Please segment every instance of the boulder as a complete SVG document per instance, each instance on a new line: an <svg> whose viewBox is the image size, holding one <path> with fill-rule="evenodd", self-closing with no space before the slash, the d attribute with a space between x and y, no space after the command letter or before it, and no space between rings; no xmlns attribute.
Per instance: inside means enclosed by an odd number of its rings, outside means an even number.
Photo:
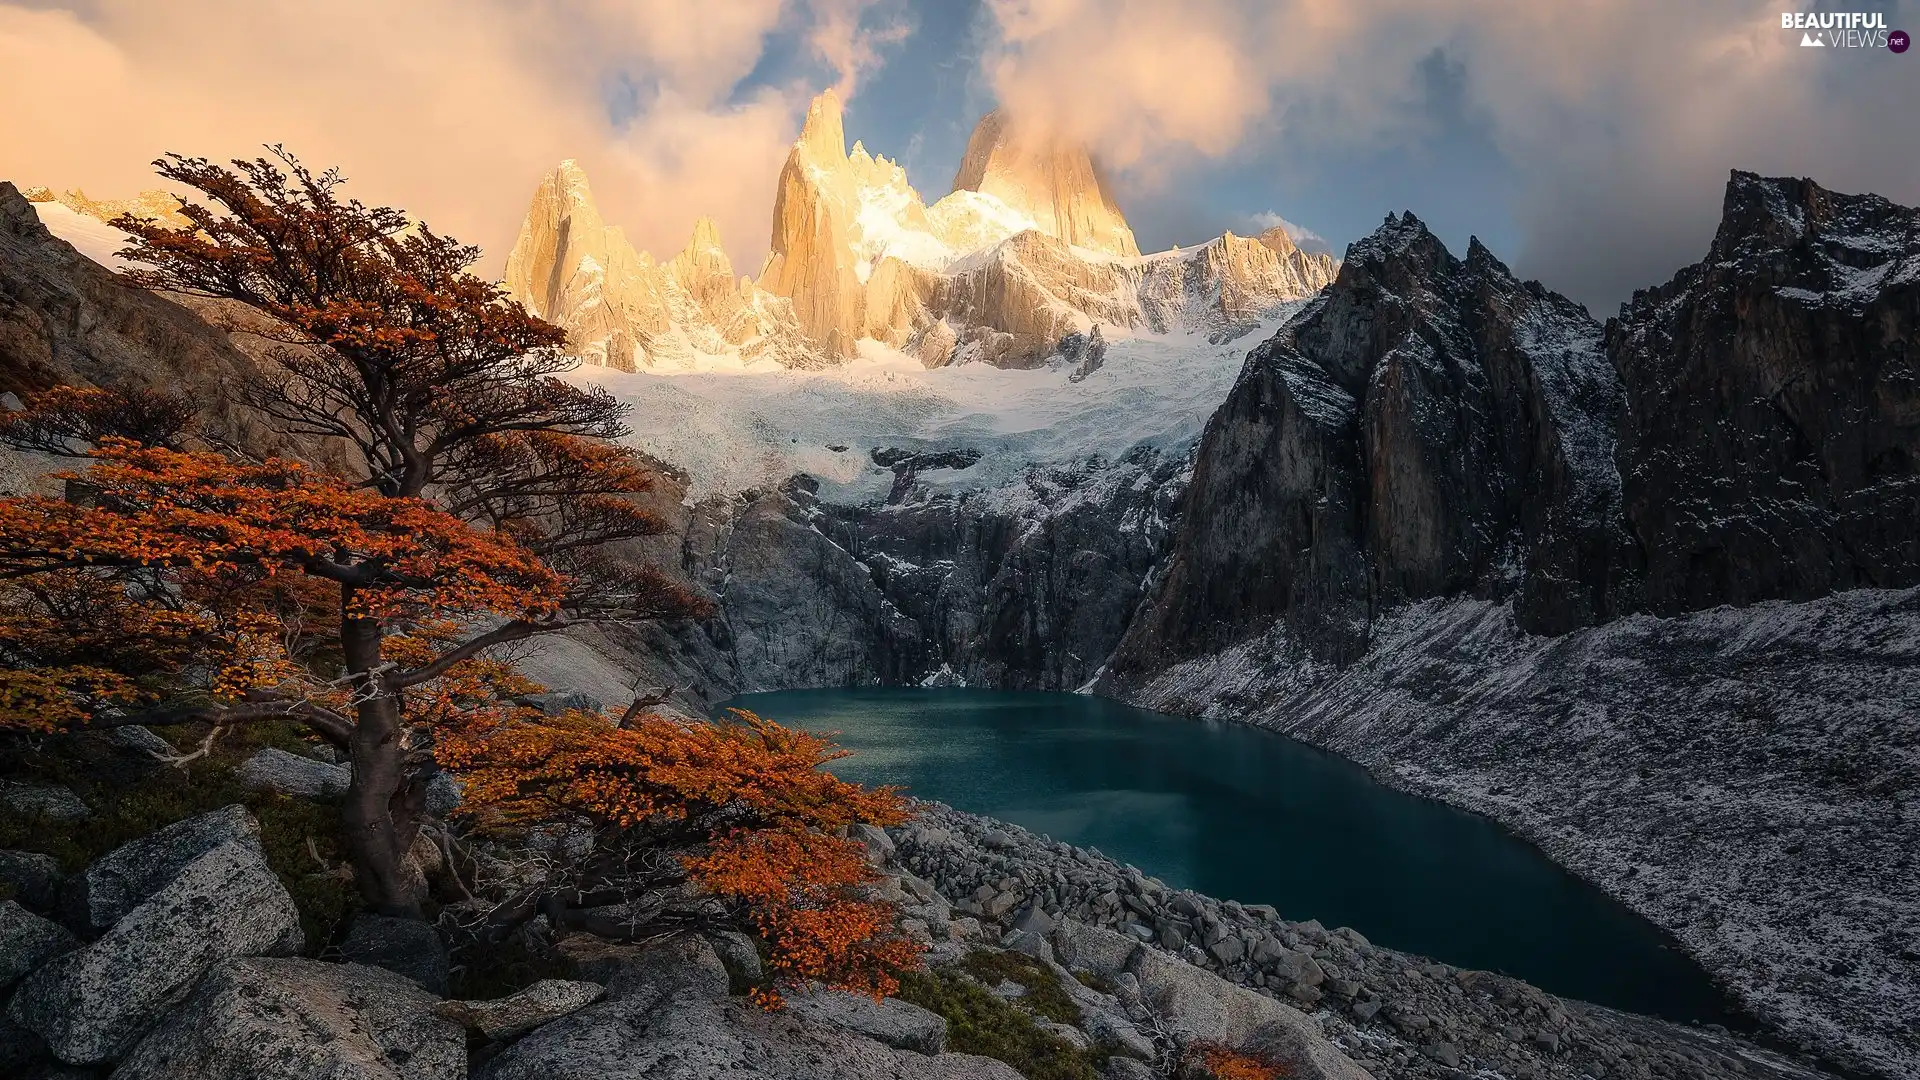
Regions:
<svg viewBox="0 0 1920 1080"><path fill-rule="evenodd" d="M129 842L96 859L85 871L68 880L62 900L63 915L72 927L88 937L103 932L133 908L173 880L186 865L224 843L237 842L258 848L260 825L243 805L236 804L185 819Z"/></svg>
<svg viewBox="0 0 1920 1080"><path fill-rule="evenodd" d="M0 850L0 883L12 887L15 897L27 907L42 911L50 910L56 904L63 876L57 860L51 856L39 853L7 850Z"/></svg>
<svg viewBox="0 0 1920 1080"><path fill-rule="evenodd" d="M465 1036L458 1024L433 1015L434 999L409 981L388 971L351 964L333 964L299 958L230 960L214 970L185 1002L140 1042L113 1074L120 1080L465 1080L467 1063Z"/></svg>
<svg viewBox="0 0 1920 1080"><path fill-rule="evenodd" d="M943 1018L919 1006L894 998L877 1001L866 995L834 990L818 990L810 993L794 995L788 999L788 1007L801 1017L827 1024L871 1038L892 1047L931 1055L941 1053L946 1046L947 1026Z"/></svg>
<svg viewBox="0 0 1920 1080"><path fill-rule="evenodd" d="M1050 937L1056 959L1065 967L1110 979L1126 970L1129 962L1139 945L1133 937L1068 918L1060 920Z"/></svg>
<svg viewBox="0 0 1920 1080"><path fill-rule="evenodd" d="M1317 1023L1295 1009L1150 948L1138 949L1127 968L1138 982L1142 996L1165 1026L1183 1040L1206 1042L1243 1050L1256 1050L1284 1061L1295 1080L1371 1080L1370 1075L1324 1038Z"/></svg>
<svg viewBox="0 0 1920 1080"><path fill-rule="evenodd" d="M875 866L884 866L893 859L895 852L895 845L884 829L870 824L860 823L852 826L849 830L849 837L861 843L867 848L867 860Z"/></svg>
<svg viewBox="0 0 1920 1080"><path fill-rule="evenodd" d="M293 953L304 945L296 907L255 846L229 839L181 868L172 880L123 917L97 942L52 960L27 977L16 990L7 1015L46 1039L56 1056L74 1065L111 1061L125 1052L153 1022L187 995L195 982L215 964L237 957Z"/></svg>
<svg viewBox="0 0 1920 1080"><path fill-rule="evenodd" d="M66 929L29 911L13 900L0 900L0 992L49 959L75 947L79 943Z"/></svg>
<svg viewBox="0 0 1920 1080"><path fill-rule="evenodd" d="M434 1014L477 1032L489 1040L506 1041L588 1006L604 996L606 988L596 983L545 978L505 998L489 1000L458 1000L441 1002L433 1007Z"/></svg>
<svg viewBox="0 0 1920 1080"><path fill-rule="evenodd" d="M447 993L451 964L444 944L433 925L420 920L368 914L363 914L355 918L339 947L342 958L355 963L382 968L408 978L424 989L438 995Z"/></svg>
<svg viewBox="0 0 1920 1080"><path fill-rule="evenodd" d="M350 766L330 764L268 746L258 751L243 764L237 774L240 782L250 790L271 792L305 798L334 798L344 795L351 781Z"/></svg>
<svg viewBox="0 0 1920 1080"><path fill-rule="evenodd" d="M70 822L90 818L93 811L69 788L58 785L0 779L0 807L17 814L59 822Z"/></svg>

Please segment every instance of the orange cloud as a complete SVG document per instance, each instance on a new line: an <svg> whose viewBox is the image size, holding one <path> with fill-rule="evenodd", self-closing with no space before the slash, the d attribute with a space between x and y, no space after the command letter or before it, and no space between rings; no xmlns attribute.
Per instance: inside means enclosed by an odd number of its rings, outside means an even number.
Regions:
<svg viewBox="0 0 1920 1080"><path fill-rule="evenodd" d="M698 215L712 215L744 269L755 270L766 249L775 174L813 87L784 86L729 100L760 58L769 35L791 23L804 29L814 50L848 84L878 60L875 32L861 29L861 14L874 0L741 0L695 5L679 0L585 0L514 3L509 0L342 0L322 5L299 0L99 0L79 12L0 2L0 96L13 103L0 119L0 178L114 197L156 185L146 162L168 150L219 158L257 155L263 143L282 142L312 164L341 164L360 198L404 207L439 228L486 248L483 270L497 273L540 175L564 157L578 158L587 169L607 220L623 224L636 244L662 254L683 246ZM630 122L616 126L604 100L616 72L638 72L647 90Z"/></svg>

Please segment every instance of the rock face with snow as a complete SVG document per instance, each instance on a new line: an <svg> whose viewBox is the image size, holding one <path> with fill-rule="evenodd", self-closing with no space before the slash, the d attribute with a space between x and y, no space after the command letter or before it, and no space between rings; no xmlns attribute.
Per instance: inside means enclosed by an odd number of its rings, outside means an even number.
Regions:
<svg viewBox="0 0 1920 1080"><path fill-rule="evenodd" d="M1144 256L1084 148L1022 134L998 110L979 121L952 192L928 206L897 163L847 143L840 100L831 89L814 99L777 180L768 259L756 282L735 282L711 222L702 222L688 250L664 265L634 251L619 230L602 221L577 163L565 162L540 185L508 264L507 289L533 313L568 328L572 348L591 362L625 370L686 368L690 357L735 354L746 364L765 357L787 367L815 367L853 357L864 338L904 350L931 367L972 360L1010 367L1031 367L1057 352L1062 337L1094 328L1243 330L1281 304L1315 292L1331 279L1331 258L1229 235L1195 249Z"/></svg>
<svg viewBox="0 0 1920 1080"><path fill-rule="evenodd" d="M590 362L622 370L690 368L700 356L736 352L749 361L765 357L785 366L805 367L820 361L799 337L799 326L786 302L755 289L747 279L736 281L712 220L701 218L686 249L664 263L634 249L621 229L603 222L583 169L570 159L548 174L537 188L507 263L505 288L533 314L567 328L570 349Z"/></svg>
<svg viewBox="0 0 1920 1080"><path fill-rule="evenodd" d="M1532 622L1544 628L1589 623L1610 614L1618 491L1610 453L1618 386L1600 348L1602 329L1577 306L1535 284L1521 284L1477 241L1460 261L1418 220L1406 214L1352 247L1332 289L1250 354L1237 384L1203 436L1175 551L1156 599L1134 623L1115 666L1121 672L1218 650L1280 618L1323 660L1354 660L1364 649L1374 611L1421 597L1468 592L1517 597Z"/></svg>
<svg viewBox="0 0 1920 1080"><path fill-rule="evenodd" d="M995 197L1031 218L1038 229L1071 245L1114 255L1131 256L1141 254L1133 234L1085 148L1042 133L1023 129L1001 108L980 119L971 135L952 186L954 191L974 191Z"/></svg>
<svg viewBox="0 0 1920 1080"><path fill-rule="evenodd" d="M1920 264L1920 211L1875 196L1832 193L1807 180L1772 179L1736 172L1726 191L1723 220L1708 255L1661 287L1639 292L1608 327L1607 348L1628 389L1619 435L1626 513L1645 556L1645 606L1664 613L1777 598L1801 600L1856 586L1899 587L1920 582Z"/></svg>

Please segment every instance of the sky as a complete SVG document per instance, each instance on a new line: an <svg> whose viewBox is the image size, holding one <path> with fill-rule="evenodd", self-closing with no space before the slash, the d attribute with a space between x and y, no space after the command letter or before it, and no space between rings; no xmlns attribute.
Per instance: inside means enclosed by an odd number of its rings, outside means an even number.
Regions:
<svg viewBox="0 0 1920 1080"><path fill-rule="evenodd" d="M1830 187L1920 202L1920 50L1801 46L1802 32L1781 28L1781 11L1859 11L1920 33L1920 0L1797 4L1776 0L627 0L0 0L0 178L115 197L155 185L147 162L166 150L227 159L279 142L313 165L341 165L359 198L402 207L488 252L482 271L497 272L541 175L563 157L581 161L605 216L656 255L679 249L699 215L714 216L737 270L756 273L766 253L776 174L812 95L832 85L847 102L847 136L900 161L929 203L947 191L973 121L997 103L1090 145L1146 251L1285 222L1341 250L1392 211L1413 210L1459 254L1476 234L1514 267L1608 316L1634 289L1659 283L1706 251L1729 169L1809 176Z"/></svg>

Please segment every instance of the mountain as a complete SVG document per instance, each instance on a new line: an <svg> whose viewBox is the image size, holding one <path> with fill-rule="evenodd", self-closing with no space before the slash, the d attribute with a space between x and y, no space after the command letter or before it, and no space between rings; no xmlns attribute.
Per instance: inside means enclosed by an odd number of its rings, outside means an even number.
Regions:
<svg viewBox="0 0 1920 1080"><path fill-rule="evenodd" d="M980 120L971 135L952 186L954 191L973 191L992 196L1032 218L1037 228L1072 245L1112 255L1133 256L1140 254L1135 238L1085 148L1046 134L1022 130L1004 109L995 109Z"/></svg>
<svg viewBox="0 0 1920 1080"><path fill-rule="evenodd" d="M507 289L536 313L566 327L584 359L622 369L686 370L690 356L772 360L784 367L813 367L853 358L864 339L905 352L930 367L966 362L1031 368L1059 354L1062 340L1102 325L1111 331L1239 333L1287 302L1312 293L1332 279L1334 259L1270 241L1225 236L1194 249L1143 256L1085 149L1020 134L1002 112L989 113L977 125L953 191L928 206L897 163L846 143L841 104L831 89L814 99L777 180L768 259L756 281L720 290L716 271L727 263L709 226L694 246L705 245L707 284L698 287L632 249L618 229L603 223L578 164L564 162L537 190L508 264Z"/></svg>
<svg viewBox="0 0 1920 1080"><path fill-rule="evenodd" d="M57 194L46 186L22 189L19 194L31 203L58 203L75 212L106 223L124 214L159 222L178 228L186 228L192 223L179 212L181 201L169 192L154 190L143 191L126 200L97 200L87 196L82 189L73 189Z"/></svg>
<svg viewBox="0 0 1920 1080"><path fill-rule="evenodd" d="M686 249L664 264L633 248L620 228L603 222L584 172L570 159L548 174L537 188L506 265L505 288L534 314L566 328L571 348L589 362L622 370L696 368L705 358L734 353L749 361L765 357L792 367L817 366L819 361L801 338L790 305L755 288L747 278L736 282L712 220L701 218Z"/></svg>

